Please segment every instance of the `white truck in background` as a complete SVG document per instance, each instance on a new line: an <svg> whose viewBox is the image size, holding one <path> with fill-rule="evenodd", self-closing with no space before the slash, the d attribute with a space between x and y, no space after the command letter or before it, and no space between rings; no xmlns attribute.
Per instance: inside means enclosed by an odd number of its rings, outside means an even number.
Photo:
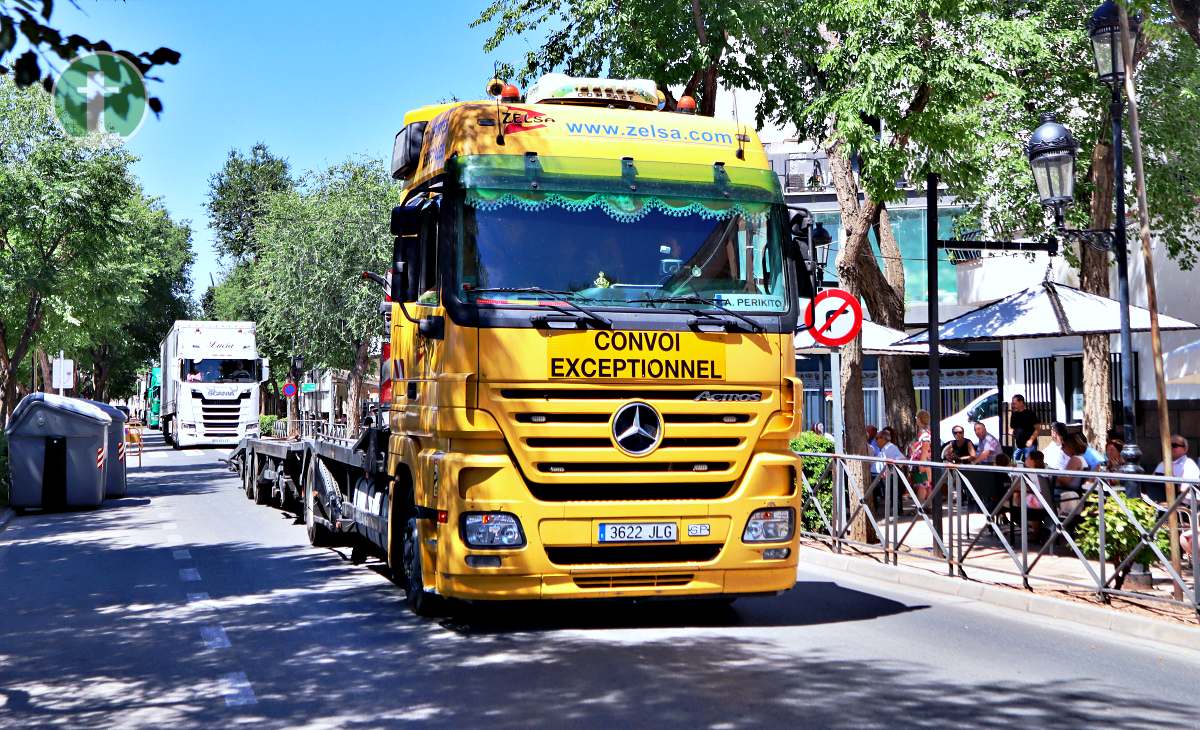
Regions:
<svg viewBox="0 0 1200 730"><path fill-rule="evenodd" d="M255 323L247 321L176 321L160 346L161 381L161 421L164 438L176 448L198 445L236 445L243 437L259 435L259 385L269 377L268 362L257 353Z"/></svg>

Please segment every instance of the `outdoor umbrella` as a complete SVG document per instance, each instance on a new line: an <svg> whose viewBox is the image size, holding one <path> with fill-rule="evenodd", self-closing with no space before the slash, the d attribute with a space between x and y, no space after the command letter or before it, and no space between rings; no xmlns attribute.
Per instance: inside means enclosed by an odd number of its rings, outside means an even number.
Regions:
<svg viewBox="0 0 1200 730"><path fill-rule="evenodd" d="M906 337L906 333L869 321L863 321L861 333L863 351L864 355L908 355L923 356L928 355L928 347L920 344L897 344ZM794 340L796 354L827 354L838 349L815 341L805 328L796 333ZM940 352L944 355L964 355L961 351L941 345Z"/></svg>
<svg viewBox="0 0 1200 730"><path fill-rule="evenodd" d="M939 329L939 340L953 342L986 341L1115 333L1120 331L1120 305L1117 301L1054 282L1044 282L947 321ZM1150 329L1149 310L1130 305L1131 331L1146 331ZM1198 325L1159 313L1160 330L1198 329ZM896 344L903 345L928 343L928 331L923 331Z"/></svg>
<svg viewBox="0 0 1200 730"><path fill-rule="evenodd" d="M1164 357L1164 369L1168 384L1189 384L1200 385L1200 340L1168 352Z"/></svg>

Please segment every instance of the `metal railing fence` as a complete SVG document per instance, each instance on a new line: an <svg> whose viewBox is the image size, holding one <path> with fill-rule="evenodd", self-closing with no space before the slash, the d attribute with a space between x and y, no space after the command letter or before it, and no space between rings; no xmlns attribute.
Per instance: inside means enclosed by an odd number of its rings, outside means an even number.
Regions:
<svg viewBox="0 0 1200 730"><path fill-rule="evenodd" d="M320 438L333 440L348 441L352 440L345 424L329 424L328 420L318 419L303 419L295 421L297 428L295 434L300 438ZM279 439L289 439L289 424L287 419L280 419L273 424L272 431L272 436Z"/></svg>
<svg viewBox="0 0 1200 730"><path fill-rule="evenodd" d="M1089 590L1107 602L1112 596L1163 601L1200 611L1200 586L1195 577L1200 561L1200 543L1196 529L1200 522L1200 485L1159 476L1101 472L1082 472L897 460L842 454L799 453L800 460L828 460L815 479L797 469L802 495L802 514L816 515L816 525L802 526L802 535L825 543L838 553L848 546L881 556L885 563L898 565L901 555L943 563L949 575L966 578L971 571L989 571L1017 577L1027 590L1033 581ZM1169 577L1168 592L1124 585L1135 561L1150 563L1149 570ZM1126 486L1176 485L1173 503L1162 505L1140 497L1126 497ZM1162 544L1173 524L1180 547L1179 570ZM914 485L912 475L919 470L930 470L931 481ZM1074 486L1056 486L1059 476L1082 481ZM1106 534L1110 524L1124 526L1124 534ZM874 535L874 540L861 539L864 532ZM1031 536L1031 526L1036 523L1039 529Z"/></svg>

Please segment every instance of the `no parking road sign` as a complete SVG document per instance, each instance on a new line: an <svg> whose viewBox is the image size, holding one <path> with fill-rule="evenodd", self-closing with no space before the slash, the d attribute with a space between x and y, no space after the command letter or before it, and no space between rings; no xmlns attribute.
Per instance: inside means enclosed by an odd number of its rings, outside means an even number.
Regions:
<svg viewBox="0 0 1200 730"><path fill-rule="evenodd" d="M829 347L838 347L847 343L856 337L862 328L863 318L862 308L859 300L848 291L836 288L823 290L812 299L805 316L805 323L809 329L809 333L816 342Z"/></svg>
<svg viewBox="0 0 1200 730"><path fill-rule="evenodd" d="M281 390L283 396L289 398L294 397L297 392L297 388L295 383L291 382L286 382L283 386Z"/></svg>

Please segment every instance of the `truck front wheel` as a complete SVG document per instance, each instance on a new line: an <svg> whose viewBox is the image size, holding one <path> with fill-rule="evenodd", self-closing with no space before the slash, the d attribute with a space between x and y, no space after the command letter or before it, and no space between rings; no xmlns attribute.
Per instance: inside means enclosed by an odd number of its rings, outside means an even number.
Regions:
<svg viewBox="0 0 1200 730"><path fill-rule="evenodd" d="M406 595L406 602L412 612L418 616L427 617L438 615L441 608L439 597L435 594L426 592L423 582L423 561L420 540L420 526L416 515L410 515L405 524L403 536L401 561Z"/></svg>

